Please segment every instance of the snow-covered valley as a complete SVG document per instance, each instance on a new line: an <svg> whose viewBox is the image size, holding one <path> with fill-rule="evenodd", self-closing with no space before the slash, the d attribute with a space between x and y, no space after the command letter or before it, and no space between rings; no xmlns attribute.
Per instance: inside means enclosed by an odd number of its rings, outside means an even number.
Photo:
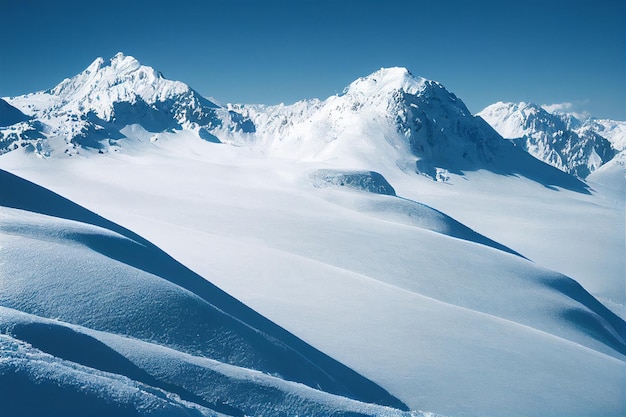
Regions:
<svg viewBox="0 0 626 417"><path fill-rule="evenodd" d="M0 383L15 387L2 398L20 415L20 401L30 394L44 397L60 390L77 409L65 409L66 414L80 414L80 405L108 404L108 412L133 415L185 413L239 415L419 415L420 410L451 416L620 416L626 411L626 346L624 254L624 166L622 153L582 181L534 158L501 137L481 119L471 115L460 100L438 83L415 77L402 68L384 69L352 83L341 96L274 107L232 105L221 107L196 96L190 88L164 79L120 54L108 65L98 59L85 73L48 92L4 100L31 120L11 110L3 136L13 138L0 160L2 182L0 244ZM102 352L98 361L83 353L83 349ZM40 133L19 137L31 128Z"/></svg>

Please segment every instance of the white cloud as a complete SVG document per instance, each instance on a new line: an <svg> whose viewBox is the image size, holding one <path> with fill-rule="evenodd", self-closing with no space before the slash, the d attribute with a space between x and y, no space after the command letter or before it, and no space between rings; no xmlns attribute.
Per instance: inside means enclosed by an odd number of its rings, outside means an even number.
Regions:
<svg viewBox="0 0 626 417"><path fill-rule="evenodd" d="M569 111L574 107L573 103L569 102L561 102L563 103L547 104L543 104L542 107L543 108L550 113L564 113Z"/></svg>
<svg viewBox="0 0 626 417"><path fill-rule="evenodd" d="M543 104L541 107L550 113L563 113L570 114L580 120L584 120L588 119L592 115L583 107L588 103L588 99L583 101L573 102L566 102L550 104Z"/></svg>

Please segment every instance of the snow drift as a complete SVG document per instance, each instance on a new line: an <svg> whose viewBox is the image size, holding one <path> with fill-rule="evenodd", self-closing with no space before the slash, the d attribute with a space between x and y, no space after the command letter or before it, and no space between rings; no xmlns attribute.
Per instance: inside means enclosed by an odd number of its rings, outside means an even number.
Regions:
<svg viewBox="0 0 626 417"><path fill-rule="evenodd" d="M3 307L2 329L10 351L17 342L6 338L25 341L33 347L61 359L106 372L119 374L145 385L174 393L190 401L220 412L231 410L248 413L255 407L267 407L257 415L297 412L299 406L315 408L316 400L306 400L289 391L289 382L272 389L247 380L239 383L248 386L245 397L229 393L228 376L223 376L218 391L183 396L186 390L150 374L152 368L140 368L106 343L88 337L89 329L101 331L100 338L109 336L116 340L127 338L146 341L150 345L168 346L171 351L212 360L240 368L253 369L335 394L405 409L404 405L376 385L306 344L221 291L139 236L51 192L1 170L0 177L1 188L12 191L0 197L2 208L2 285L0 289L0 302ZM16 413L28 393L50 393L67 388L62 394L77 399L66 407L79 407L91 397L110 403L105 411L129 405L97 392L76 390L77 379L56 373L50 377L34 363L26 363L26 371L18 360L6 359L2 377L5 382L20 380L21 394L5 398ZM31 354L29 348L18 348L27 356ZM226 399L221 407L210 405L222 403L215 396ZM286 389L290 396L281 401ZM134 355L143 355L139 346ZM49 358L46 363L57 363Z"/></svg>

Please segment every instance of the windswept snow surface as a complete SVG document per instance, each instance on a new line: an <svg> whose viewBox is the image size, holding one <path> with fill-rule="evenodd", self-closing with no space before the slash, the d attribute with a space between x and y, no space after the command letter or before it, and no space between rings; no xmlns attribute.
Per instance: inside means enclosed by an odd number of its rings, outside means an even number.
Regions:
<svg viewBox="0 0 626 417"><path fill-rule="evenodd" d="M414 409L428 410L447 415L621 415L624 411L624 355L626 351L624 322L607 310L573 280L527 260L506 247L466 228L446 215L416 202L430 200L460 213L467 190L460 189L464 183L473 184L472 193L483 187L495 187L502 194L490 201L494 214L508 205L553 196L579 202L589 216L594 195L547 188L532 181L480 171L469 181L453 175L451 184L400 171L391 181L401 198L338 187L314 188L310 174L333 165L270 158L257 150L202 141L192 132L160 134L158 141L137 140L116 154L100 155L90 151L76 157L51 157L43 161L31 154L12 152L0 158L1 166L47 186L150 239L187 266L280 325L374 381ZM536 217L523 228L542 226L546 232L554 228ZM573 219L553 217L557 229ZM495 223L506 217L502 214L493 217ZM519 230L513 223L507 231Z"/></svg>
<svg viewBox="0 0 626 417"><path fill-rule="evenodd" d="M398 409L360 403L347 397L404 408L402 403L371 382L302 342L233 299L138 236L40 187L0 170L0 184L13 193L0 196L0 335L0 376L3 409L11 415L147 415L155 412L165 415L186 411L204 414L287 416L299 414L354 413L358 415L402 415ZM33 396L41 399L30 404Z"/></svg>
<svg viewBox="0 0 626 417"><path fill-rule="evenodd" d="M281 378L253 385L263 393L268 383L285 395L270 395L278 410L328 410L328 403L344 412L384 415L395 410L363 409L361 405L329 394L298 390L285 379L315 386L325 379L316 369L345 369L304 343L272 326L278 337L257 339L245 327L227 326L237 349L219 331L197 338L195 311L212 309L205 299L171 276L160 281L145 254L156 249L145 238L205 279L321 351L378 384L413 410L426 410L451 416L623 416L626 412L626 323L599 301L621 314L626 296L624 291L624 165L616 159L586 183L529 155L503 138L439 83L415 77L404 68L384 68L353 83L340 95L286 106L186 105L191 89L174 94L171 101L153 101L153 91L169 91L157 75L123 55L92 65L98 76L84 89L85 72L61 84L58 93L37 93L7 101L44 125L45 138L38 142L19 139L24 148L0 156L0 167L61 194L116 223L114 228L5 211L13 245L34 268L23 271L17 253L1 242L12 275L18 271L59 294L64 286L51 285L65 266L51 260L60 253L77 253L69 267L92 274L110 266L111 256L132 279L121 287L148 288L154 293L89 310L89 302L66 308L63 302L25 284L26 280L7 281L11 295L3 311L19 329L25 312L46 326L46 331L82 333L104 344L160 380L156 388L169 392L170 406L179 407L189 399L200 408L225 402L240 410L263 415L255 396L240 398L241 384L230 376L255 374L254 368ZM294 342L315 360L292 358L297 368L262 354ZM330 377L321 389L346 396L348 391L369 386ZM115 136L92 135L88 129L77 137L64 131L86 120ZM195 379L196 365L213 376L221 368L211 395ZM134 314L164 320L164 330L143 329L155 321L124 322ZM121 110L105 121L87 117L109 103ZM106 298L107 280L91 280L87 293ZM249 321L251 312L236 302L236 317L258 329ZM18 345L33 334L6 331ZM142 118L143 103L154 103L158 112ZM118 251L104 251L100 241L117 242ZM159 130L154 120L172 122L173 129ZM209 116L206 122L193 119L194 108ZM113 100L90 92L125 93ZM65 107L78 119L62 120ZM146 379L132 378L133 384L149 384ZM59 320L52 331L45 319ZM97 78L117 80L111 87ZM67 96L67 104L49 103Z"/></svg>

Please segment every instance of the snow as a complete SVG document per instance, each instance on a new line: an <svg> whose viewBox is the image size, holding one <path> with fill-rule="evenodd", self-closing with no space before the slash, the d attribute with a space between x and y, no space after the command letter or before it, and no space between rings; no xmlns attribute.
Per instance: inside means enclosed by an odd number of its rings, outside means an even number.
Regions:
<svg viewBox="0 0 626 417"><path fill-rule="evenodd" d="M331 413L338 412L394 417L409 414L385 407L362 403L326 393L253 370L241 368L138 340L39 317L0 307L5 327L9 327L8 331L26 339L28 343L4 334L0 334L0 380L6 382L19 378L21 385L0 394L4 409L14 415L33 413L59 412L58 406L46 403L46 397L38 404L28 406L24 397L29 391L43 394L46 384L55 383L59 386L57 394L67 401L62 410L66 415L93 415L92 407L102 407L94 415L118 414L153 415L201 415L210 416L237 415L243 411L261 416ZM53 352L54 356L37 348ZM410 415L416 417L420 414L415 412Z"/></svg>
<svg viewBox="0 0 626 417"><path fill-rule="evenodd" d="M60 99L64 108L77 110L81 107L88 108L103 120L110 120L114 113L113 102L128 101L132 103L139 99L151 104L176 96L190 93L189 87L180 82L167 80L152 68L143 66L134 58L118 53L107 63L101 58L96 59L84 72L70 79L66 79L50 91L43 93Z"/></svg>
<svg viewBox="0 0 626 417"><path fill-rule="evenodd" d="M188 403L175 396L115 373L103 372L49 355L19 340L4 334L0 334L0 380L3 386L0 396L3 406L3 411L13 416L46 415L57 413L68 416L79 415L145 415L168 416L223 416L207 408ZM3 319L11 313L2 308Z"/></svg>
<svg viewBox="0 0 626 417"><path fill-rule="evenodd" d="M498 102L483 109L478 115L488 122L501 136L511 140L537 158L564 171L584 178L592 172L611 159L620 148L614 145L618 142L614 136L619 136L618 129L614 127L607 127L590 119L584 122L578 119L572 114L552 113L533 103L508 103ZM619 122L614 123L619 127Z"/></svg>
<svg viewBox="0 0 626 417"><path fill-rule="evenodd" d="M583 123L581 130L590 129L609 140L614 148L618 151L626 150L626 121L617 121L606 119L599 119L591 118Z"/></svg>
<svg viewBox="0 0 626 417"><path fill-rule="evenodd" d="M96 59L89 67L76 76L66 79L50 90L6 99L10 104L41 123L41 129L50 140L61 139L66 143L56 151L74 155L83 147L98 149L103 151L125 137L121 131L128 124L141 124L146 131L155 132L184 128L203 132L208 141L212 136L206 131L220 127L226 131L245 131L251 128L248 121L236 114L229 112L201 96L184 83L165 79L158 71L142 65L134 58L119 53L107 62L101 58ZM7 151L13 143L25 138L18 136L1 148L0 152ZM48 152L38 152L44 156Z"/></svg>
<svg viewBox="0 0 626 417"><path fill-rule="evenodd" d="M382 68L366 77L363 77L353 82L345 89L344 94L359 96L364 99L367 100L385 93L398 89L410 95L416 95L423 91L428 83L433 82L420 77L414 77L406 68L400 67L392 67L390 68Z"/></svg>
<svg viewBox="0 0 626 417"><path fill-rule="evenodd" d="M16 194L2 197L0 262L3 279L0 294L2 306L11 310L2 312L2 333L28 342L56 356L94 368L128 376L134 380L177 393L166 381L134 375L126 370L125 360L118 358L113 370L102 351L90 359L74 347L92 343L49 326L22 328L11 317L11 311L15 310L35 315L168 347L174 350L245 368L257 370L326 391L316 395L305 401L287 383L277 392L254 399L249 386L245 397L235 395L239 384L219 383L221 393L234 408L249 409L257 402L274 407L256 415L293 414L294 410L321 407L314 398L326 398L331 393L402 407L401 403L375 385L284 331L231 298L136 235L45 190L2 172L2 187L11 188ZM213 391L192 402L205 406L220 399ZM2 376L8 380L14 376L11 365ZM284 407L277 405L285 395L282 391L289 391ZM151 374L153 367L142 367L143 371ZM258 396L268 390L260 386ZM345 405L353 403L344 398Z"/></svg>
<svg viewBox="0 0 626 417"><path fill-rule="evenodd" d="M51 151L45 159L19 149L0 156L0 167L50 189L104 217L94 217L43 192L26 213L5 202L20 195L3 195L0 259L4 276L17 277L0 285L4 337L21 346L19 327L26 321L55 325L59 334L85 335L157 378L172 407L190 407L199 412L220 412L218 399L254 415L322 414L329 410L370 415L408 415L398 411L345 398L385 398L384 389L418 414L420 409L451 416L550 416L623 415L626 410L626 324L606 306L620 314L626 302L624 283L624 164L621 156L600 167L584 182L541 162L506 141L438 83L413 76L404 68L389 68L354 81L341 95L284 106L227 105L215 109L217 124L180 123L175 130L155 131L134 116L115 128L124 137L100 143L100 148L75 147L71 157L64 153L65 137L49 140ZM118 55L107 65L98 59L83 77L115 69L115 79L161 84L160 78L138 77L142 67L133 59ZM142 390L146 380L134 374L120 384ZM26 113L31 99L24 97L9 101ZM222 290L273 322L275 326L225 295ZM305 356L284 356L285 344ZM341 363L382 387L375 388ZM68 360L61 356L52 359L65 367ZM67 92L81 84L69 82ZM133 100L131 94L114 100Z"/></svg>
<svg viewBox="0 0 626 417"><path fill-rule="evenodd" d="M465 241L451 236L457 222L424 206L394 197L356 191L314 188L307 173L324 164L313 163L303 171L301 163L267 157L256 150L202 142L192 132L162 135L159 140L109 155L86 154L75 159L49 158L44 176L39 160L15 153L4 155L2 165L47 185L149 238L177 259L266 316L379 384L415 409L424 409L447 415L584 415L588 414L619 415L623 410L623 354L614 349L623 345L623 333L615 334L613 317L572 281L513 254L489 246L477 235L465 235ZM457 216L464 205L473 201L484 217L486 204L456 191L465 180L442 183L400 173L394 182L399 196L408 196L408 184L412 184L413 198L428 199L428 183L440 190L451 189L449 198L436 202ZM490 200L494 212L507 205L502 193L519 204L536 192L560 200L564 193L581 198L578 193L552 190L517 178L505 178L497 198ZM496 174L483 173L485 183L494 188ZM514 213L499 214L508 218L514 227ZM529 191L518 195L521 182ZM616 257L616 247L604 257ZM526 255L519 245L508 246ZM489 211L491 222L499 217ZM480 181L469 174L471 184Z"/></svg>
<svg viewBox="0 0 626 417"><path fill-rule="evenodd" d="M588 179L590 183L607 187L615 192L615 197L618 201L619 198L624 196L625 186L624 176L626 172L626 151L622 151L616 155L616 157L601 167L591 175Z"/></svg>
<svg viewBox="0 0 626 417"><path fill-rule="evenodd" d="M385 176L399 169L414 172L417 168L422 174L435 178L445 179L445 172L476 168L493 159L501 146L501 138L479 118L473 117L462 102L436 82L413 76L404 68L388 68L359 79L346 88L343 94L323 100L305 100L290 106L236 106L235 109L254 123L256 127L255 134L219 136L224 142L240 146L251 146L275 157L310 162L323 162L334 165L339 169L376 171Z"/></svg>
<svg viewBox="0 0 626 417"><path fill-rule="evenodd" d="M529 117L537 114L541 109L537 106L528 106L528 104L523 102L517 103L509 103L497 102L483 109L478 115L484 119L503 137L509 139L521 138L529 133L529 129L525 127L525 122Z"/></svg>

